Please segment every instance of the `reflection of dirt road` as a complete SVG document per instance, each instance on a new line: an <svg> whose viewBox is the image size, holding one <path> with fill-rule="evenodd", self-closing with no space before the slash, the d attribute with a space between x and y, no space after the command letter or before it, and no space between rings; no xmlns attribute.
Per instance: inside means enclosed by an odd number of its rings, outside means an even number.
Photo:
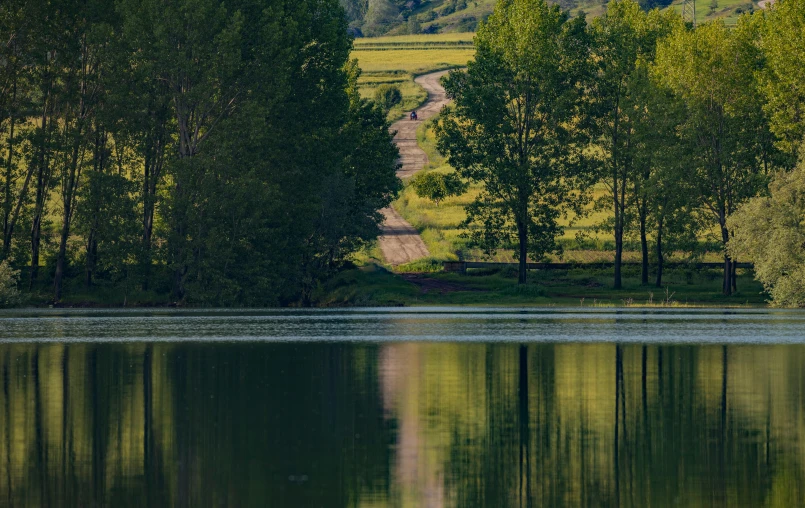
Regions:
<svg viewBox="0 0 805 508"><path fill-rule="evenodd" d="M406 178L421 170L427 162L427 155L417 144L416 131L420 124L438 113L447 102L444 90L438 80L448 72L446 70L417 77L415 81L428 92L428 100L418 111L418 121L412 121L407 118L394 123L391 128L396 134L394 139L399 149L402 167L398 171L398 176ZM394 209L389 207L381 211L385 218L382 235L379 239L379 246L385 259L389 264L397 265L406 263L429 256L429 252L417 231L400 216Z"/></svg>

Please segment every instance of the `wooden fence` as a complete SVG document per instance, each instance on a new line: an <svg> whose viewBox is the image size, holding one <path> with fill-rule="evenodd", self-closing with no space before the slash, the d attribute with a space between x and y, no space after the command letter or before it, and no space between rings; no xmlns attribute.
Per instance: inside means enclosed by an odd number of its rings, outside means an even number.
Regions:
<svg viewBox="0 0 805 508"><path fill-rule="evenodd" d="M580 268L597 268L601 269L614 268L614 262L606 262L584 263L573 262L571 263L527 263L526 265L528 270L572 269ZM466 273L467 269L502 268L510 267L517 268L519 263L479 262L473 262L460 261L456 262L444 262L444 270L448 272ZM724 263L700 262L691 263L687 262L664 262L663 268L717 269L723 268ZM622 262L622 267L637 267L641 266L641 262L630 262ZM752 263L737 263L737 268L753 268ZM654 263L649 266L656 266Z"/></svg>

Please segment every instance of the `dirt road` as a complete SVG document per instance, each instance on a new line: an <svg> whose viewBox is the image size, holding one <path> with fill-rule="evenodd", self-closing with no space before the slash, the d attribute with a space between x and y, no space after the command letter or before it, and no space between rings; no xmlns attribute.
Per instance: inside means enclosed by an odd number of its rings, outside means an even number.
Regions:
<svg viewBox="0 0 805 508"><path fill-rule="evenodd" d="M402 178L407 178L423 168L428 161L427 154L417 145L416 132L421 123L437 114L448 101L444 90L438 81L449 71L442 71L418 77L414 80L428 92L428 99L418 111L418 120L412 121L407 118L396 122L391 126L391 130L396 132L394 139L400 151L400 161L402 165L397 174ZM382 235L379 239L379 246L386 261L392 265L405 264L428 256L429 252L415 228L405 221L392 207L381 210L385 218Z"/></svg>

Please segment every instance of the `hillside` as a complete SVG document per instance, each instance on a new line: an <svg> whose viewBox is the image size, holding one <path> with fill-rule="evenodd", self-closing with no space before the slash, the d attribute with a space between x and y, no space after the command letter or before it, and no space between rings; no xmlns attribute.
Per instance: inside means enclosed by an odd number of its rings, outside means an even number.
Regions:
<svg viewBox="0 0 805 508"><path fill-rule="evenodd" d="M485 20L493 10L496 0L341 0L349 18L351 32L357 37L373 37L383 35L400 35L426 33L472 32L476 30L479 22ZM699 23L720 17L730 24L743 12L750 11L758 8L756 0L696 0L696 18ZM583 14L589 18L605 13L607 0L557 0L563 8L568 9L574 14ZM683 0L639 0L644 8L670 8L681 11Z"/></svg>

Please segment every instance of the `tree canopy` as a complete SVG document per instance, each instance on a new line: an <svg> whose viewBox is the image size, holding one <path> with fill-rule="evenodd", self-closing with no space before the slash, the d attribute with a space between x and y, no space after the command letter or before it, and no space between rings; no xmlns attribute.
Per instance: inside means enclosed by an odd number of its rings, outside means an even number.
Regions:
<svg viewBox="0 0 805 508"><path fill-rule="evenodd" d="M483 184L483 190L467 209L467 222L472 242L489 252L501 246L514 244L520 265L518 282L525 283L527 257L541 259L545 254L557 250L555 239L560 230L557 220L563 208L570 204L571 181L578 156L578 145L574 140L574 123L578 117L580 96L588 58L588 43L583 18L572 19L556 5L550 6L543 0L512 0L499 2L489 21L480 28L475 40L476 57L466 71L453 71L445 81L445 90L454 103L437 127L438 146L462 177Z"/></svg>
<svg viewBox="0 0 805 508"><path fill-rule="evenodd" d="M400 185L395 175L397 153L381 109L360 98L356 90L359 70L348 58L351 47L345 15L337 0L185 0L57 1L9 1L0 6L0 25L4 42L0 70L0 134L2 165L3 256L25 270L30 289L40 292L51 282L55 302L67 292L91 291L97 285L170 295L174 301L214 305L242 304L266 305L306 301L312 289L366 242L376 238L382 218L378 211L392 200Z"/></svg>

